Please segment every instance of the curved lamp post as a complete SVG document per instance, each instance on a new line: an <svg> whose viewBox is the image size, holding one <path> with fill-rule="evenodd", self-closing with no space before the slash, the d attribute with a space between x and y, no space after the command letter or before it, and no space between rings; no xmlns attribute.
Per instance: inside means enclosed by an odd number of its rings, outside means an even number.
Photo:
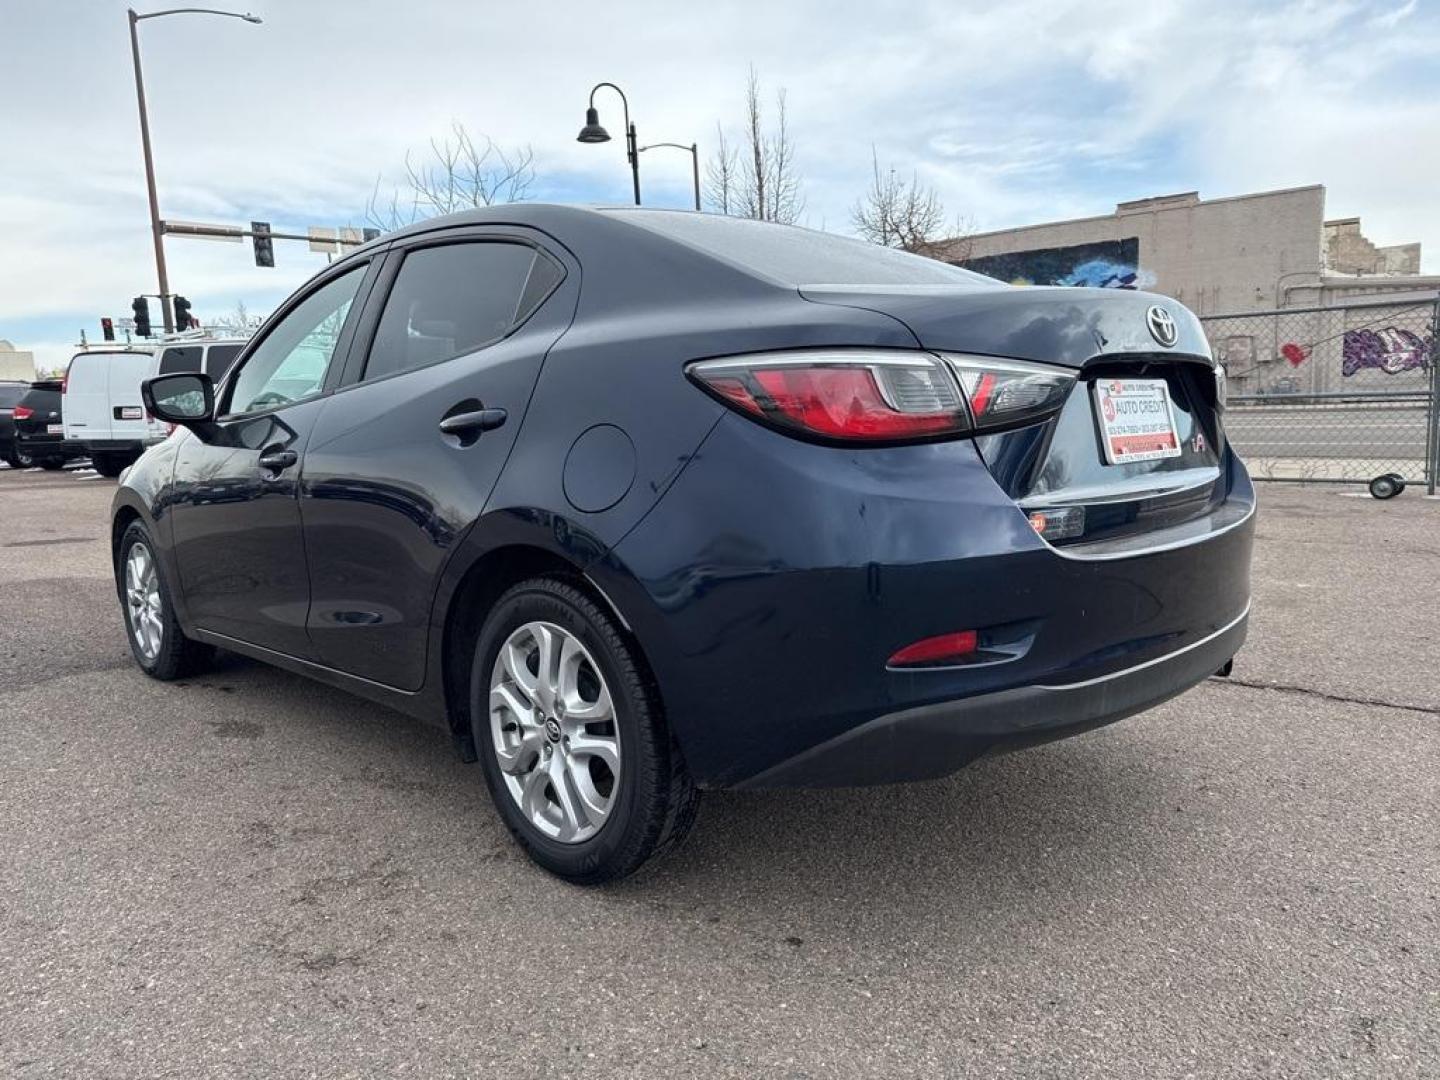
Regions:
<svg viewBox="0 0 1440 1080"><path fill-rule="evenodd" d="M591 89L586 115L586 123L577 136L577 141L584 143L602 143L610 141L611 137L608 132L599 122L599 115L594 103L595 93L602 88L610 88L620 96L623 105L626 130L626 154L632 173L634 200L635 205L641 205L638 150L635 125L631 122L628 111L628 99L618 86L609 82L601 82Z"/></svg>
<svg viewBox="0 0 1440 1080"><path fill-rule="evenodd" d="M670 147L689 152L692 156L695 210L701 210L698 149L696 144L656 143L642 147L638 146L636 128L630 119L626 95L616 84L602 81L592 88L586 113L586 120L577 137L577 141L583 143L603 143L612 140L609 132L600 124L598 111L594 103L595 94L601 88L613 89L621 98L626 129L626 158L631 168L635 206L641 205L639 170L639 154L652 149Z"/></svg>
<svg viewBox="0 0 1440 1080"><path fill-rule="evenodd" d="M186 7L139 14L133 9L128 9L128 15L145 169L163 324L167 333L174 329L160 220L137 31L138 21L177 14L206 14L236 18L255 24L262 23L262 18L249 13L239 13L208 8Z"/></svg>
<svg viewBox="0 0 1440 1080"><path fill-rule="evenodd" d="M664 142L639 147L637 152L641 153L656 148L673 148L687 152L692 155L692 167L695 210L700 211L701 207L700 174L697 144L693 143L687 146L681 144Z"/></svg>

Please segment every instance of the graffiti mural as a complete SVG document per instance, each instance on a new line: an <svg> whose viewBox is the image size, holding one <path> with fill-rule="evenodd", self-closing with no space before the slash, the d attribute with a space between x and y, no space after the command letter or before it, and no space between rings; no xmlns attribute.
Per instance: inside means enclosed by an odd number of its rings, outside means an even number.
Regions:
<svg viewBox="0 0 1440 1080"><path fill-rule="evenodd" d="M1407 371L1429 369L1434 342L1432 336L1423 336L1409 330L1392 326L1378 330L1360 329L1344 331L1342 350L1342 376L1350 377L1365 369L1375 369L1391 375Z"/></svg>
<svg viewBox="0 0 1440 1080"><path fill-rule="evenodd" d="M1147 287L1154 284L1154 277L1140 268L1138 254L1138 236L1125 239L976 257L960 263L966 268L1016 285L1052 285L1131 289Z"/></svg>

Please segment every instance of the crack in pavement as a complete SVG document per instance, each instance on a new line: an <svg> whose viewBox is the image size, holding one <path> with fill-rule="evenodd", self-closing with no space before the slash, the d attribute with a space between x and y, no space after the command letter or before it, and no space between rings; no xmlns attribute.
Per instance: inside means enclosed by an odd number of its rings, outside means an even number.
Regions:
<svg viewBox="0 0 1440 1080"><path fill-rule="evenodd" d="M1332 693L1301 686L1253 681L1231 677L1214 677L1209 681L1215 685L1227 685L1307 696L1331 702L1381 707L1436 717L1440 717L1440 709L1418 705L1399 703L1376 698L1351 696Z"/></svg>

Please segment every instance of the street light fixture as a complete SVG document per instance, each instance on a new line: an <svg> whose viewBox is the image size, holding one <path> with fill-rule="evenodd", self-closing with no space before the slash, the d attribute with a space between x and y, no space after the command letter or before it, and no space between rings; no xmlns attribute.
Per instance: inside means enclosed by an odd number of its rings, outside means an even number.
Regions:
<svg viewBox="0 0 1440 1080"><path fill-rule="evenodd" d="M635 125L630 120L626 95L616 84L601 81L592 88L586 113L586 123L577 136L577 141L584 143L601 143L610 141L611 136L599 121L599 115L594 103L595 94L601 88L613 89L621 98L626 126L626 156L632 172L634 203L641 206L638 151Z"/></svg>
<svg viewBox="0 0 1440 1080"><path fill-rule="evenodd" d="M681 144L665 142L653 144L638 148L638 154L656 148L673 148L687 152L692 155L693 188L694 192L694 206L697 211L702 210L701 203L700 176L698 152L698 144L692 143L688 147Z"/></svg>
<svg viewBox="0 0 1440 1080"><path fill-rule="evenodd" d="M236 18L254 24L262 23L262 18L249 13L240 13L207 8L185 7L140 14L133 9L128 9L128 15L147 188L162 314L166 333L174 330L163 244L163 231L159 211L137 32L138 21L177 14L206 14Z"/></svg>

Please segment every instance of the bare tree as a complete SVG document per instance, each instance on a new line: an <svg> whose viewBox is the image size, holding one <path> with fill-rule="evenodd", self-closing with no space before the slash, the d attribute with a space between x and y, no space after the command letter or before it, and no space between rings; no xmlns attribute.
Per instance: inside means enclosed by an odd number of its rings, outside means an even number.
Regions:
<svg viewBox="0 0 1440 1080"><path fill-rule="evenodd" d="M774 124L767 127L762 92L758 76L752 66L749 73L746 90L746 109L740 146L733 145L720 126L717 150L707 165L706 197L712 208L721 213L761 220L794 223L805 209L793 142L789 134L785 90L777 91Z"/></svg>
<svg viewBox="0 0 1440 1080"><path fill-rule="evenodd" d="M388 199L382 196L382 178L378 176L366 209L367 221L386 232L425 218L494 204L524 201L535 179L533 150L528 146L505 149L485 135L472 136L461 120L452 120L450 135L429 140L429 156L417 161L412 152L406 154L404 184L391 189Z"/></svg>
<svg viewBox="0 0 1440 1080"><path fill-rule="evenodd" d="M243 300L239 300L231 313L207 321L204 325L210 332L228 336L248 337L263 324L263 316L252 314Z"/></svg>
<svg viewBox="0 0 1440 1080"><path fill-rule="evenodd" d="M738 172L737 151L727 139L723 127L717 122L717 150L706 166L705 197L713 209L724 215L731 215L738 212L740 186Z"/></svg>
<svg viewBox="0 0 1440 1080"><path fill-rule="evenodd" d="M872 183L852 211L852 223L860 237L877 244L956 262L968 256L967 234L972 231L963 219L957 218L951 227L947 229L945 210L935 190L922 184L914 172L908 181L902 179L893 167L883 172L872 146Z"/></svg>

